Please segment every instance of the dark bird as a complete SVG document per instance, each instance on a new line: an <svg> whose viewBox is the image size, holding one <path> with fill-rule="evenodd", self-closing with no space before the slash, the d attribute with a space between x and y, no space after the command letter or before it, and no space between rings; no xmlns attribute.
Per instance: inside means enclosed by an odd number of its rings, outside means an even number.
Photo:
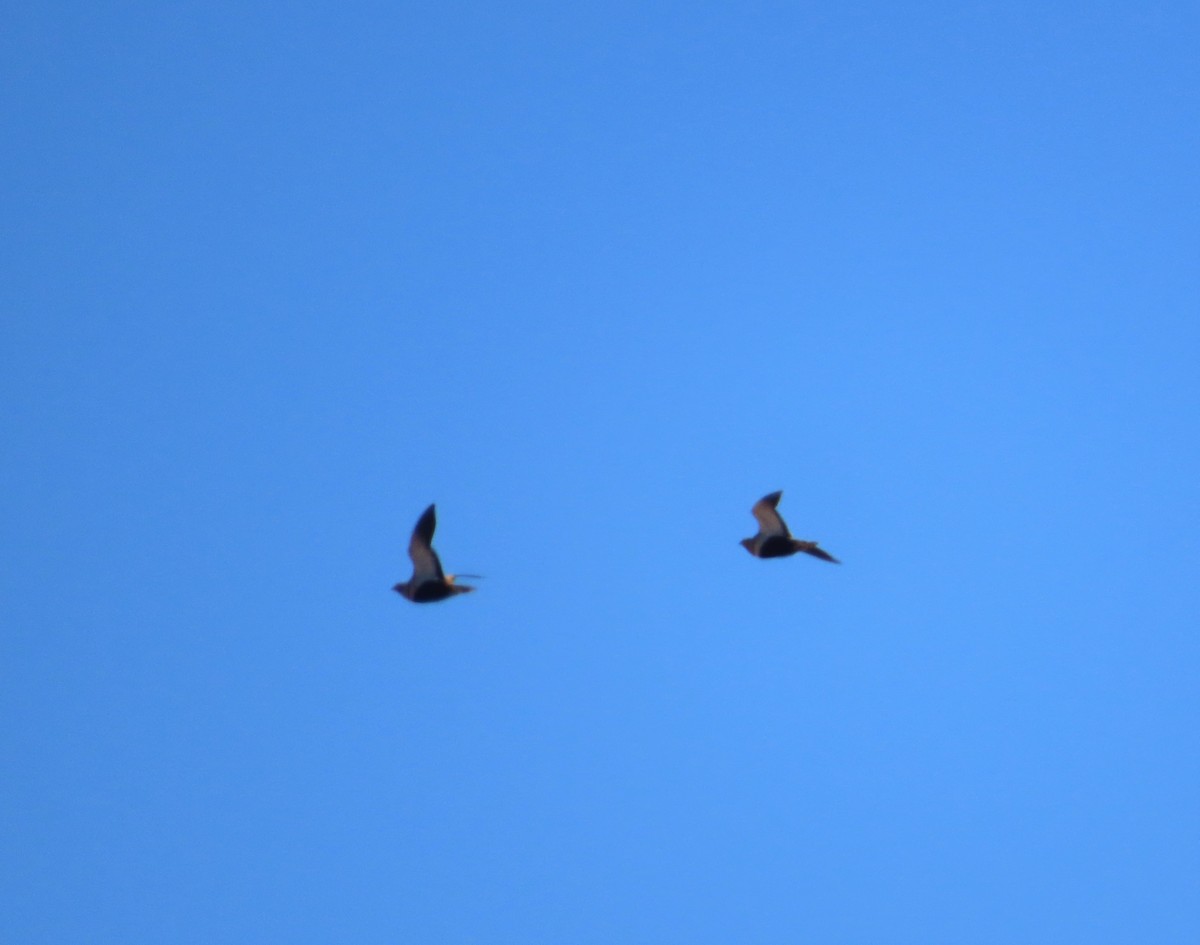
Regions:
<svg viewBox="0 0 1200 945"><path fill-rule="evenodd" d="M421 603L440 601L452 596L473 591L474 587L455 583L455 575L445 575L438 557L431 544L436 525L435 505L431 504L418 519L410 540L408 552L414 567L412 576L407 582L395 584L392 589L412 602Z"/></svg>
<svg viewBox="0 0 1200 945"><path fill-rule="evenodd" d="M741 540L741 544L752 555L762 558L788 557L800 551L829 562L841 563L818 546L817 542L793 538L785 522L776 510L783 491L778 491L764 497L755 504L751 511L759 525L759 532L755 536Z"/></svg>

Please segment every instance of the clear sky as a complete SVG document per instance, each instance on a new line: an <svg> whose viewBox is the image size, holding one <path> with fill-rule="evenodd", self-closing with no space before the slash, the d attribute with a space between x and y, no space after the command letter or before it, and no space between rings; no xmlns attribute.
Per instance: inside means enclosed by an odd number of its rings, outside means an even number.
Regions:
<svg viewBox="0 0 1200 945"><path fill-rule="evenodd" d="M548 943L1168 944L1200 942L1200 22L1195 3L624 3L98 3L10 4L0 36L2 123L0 512L8 551L0 574L1 940L16 943ZM432 501L446 569L484 573L478 594L416 607L388 590L407 575L409 530ZM755 499L779 488L788 524L844 561L757 561L740 549Z"/></svg>

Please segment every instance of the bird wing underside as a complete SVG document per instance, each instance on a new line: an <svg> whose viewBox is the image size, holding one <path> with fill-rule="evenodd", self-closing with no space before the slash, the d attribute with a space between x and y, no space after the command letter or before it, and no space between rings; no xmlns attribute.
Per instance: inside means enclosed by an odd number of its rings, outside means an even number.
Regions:
<svg viewBox="0 0 1200 945"><path fill-rule="evenodd" d="M757 502L751 510L760 527L760 531L764 536L777 535L789 536L790 532L781 516L776 512L776 507L782 495L781 491L766 496Z"/></svg>
<svg viewBox="0 0 1200 945"><path fill-rule="evenodd" d="M419 582L433 580L440 582L444 580L444 574L438 557L431 544L436 525L435 505L430 505L417 522L411 537L408 552L414 566L413 580Z"/></svg>

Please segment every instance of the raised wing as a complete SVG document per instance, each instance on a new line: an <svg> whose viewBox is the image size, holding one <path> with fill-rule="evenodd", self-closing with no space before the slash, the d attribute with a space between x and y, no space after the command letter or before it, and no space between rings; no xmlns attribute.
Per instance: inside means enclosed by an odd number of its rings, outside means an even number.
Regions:
<svg viewBox="0 0 1200 945"><path fill-rule="evenodd" d="M420 517L413 531L409 546L408 552L414 566L413 581L418 584L427 580L444 581L444 574L437 555L432 548L431 544L436 525L435 505L431 504Z"/></svg>
<svg viewBox="0 0 1200 945"><path fill-rule="evenodd" d="M789 538L790 533L782 517L777 513L776 508L782 496L782 491L777 491L762 498L754 505L751 511L759 525L760 533L764 536L780 535Z"/></svg>

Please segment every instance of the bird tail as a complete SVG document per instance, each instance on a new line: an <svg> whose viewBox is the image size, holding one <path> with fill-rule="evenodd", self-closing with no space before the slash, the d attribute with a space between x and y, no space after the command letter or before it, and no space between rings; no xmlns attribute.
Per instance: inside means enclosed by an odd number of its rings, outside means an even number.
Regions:
<svg viewBox="0 0 1200 945"><path fill-rule="evenodd" d="M802 551L812 556L828 562L840 564L841 562L836 558L820 548L816 542L801 541L797 541L796 546L798 551Z"/></svg>

